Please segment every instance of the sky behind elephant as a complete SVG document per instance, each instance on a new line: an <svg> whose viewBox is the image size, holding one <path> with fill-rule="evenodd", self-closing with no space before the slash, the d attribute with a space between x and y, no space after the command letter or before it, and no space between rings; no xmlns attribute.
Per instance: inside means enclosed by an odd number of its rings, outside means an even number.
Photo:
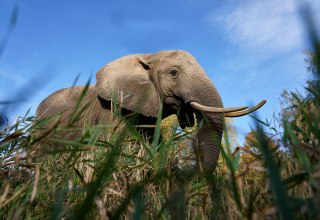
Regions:
<svg viewBox="0 0 320 220"><path fill-rule="evenodd" d="M0 100L10 100L14 92L27 84L30 91L38 84L33 78L37 75L47 83L37 94L31 96L28 90L23 92L28 102L23 102L21 109L11 108L10 115L24 114L28 108L32 107L31 113L35 113L36 106L49 94L57 89L71 86L79 73L81 74L78 84L83 84L105 63L127 54L140 53L152 53L165 49L182 49L191 52L198 60L218 89L226 106L255 103L268 98L268 104L259 112L262 118L270 118L275 110L279 109L278 100L280 92L284 89L293 90L301 87L302 83L308 76L305 66L303 51L309 48L304 37L304 30L300 25L296 5L290 0L282 1L278 0L262 1L247 0L239 2L235 1L210 1L206 0L194 1L171 0L159 1L97 1L93 4L85 1L31 1L0 1L0 27L8 26L11 13L15 4L19 9L17 24L12 33L0 60ZM240 135L248 131L249 116L235 120ZM314 11L320 11L319 1L311 1ZM5 28L1 28L0 36L4 36ZM90 79L95 83L94 77Z"/></svg>

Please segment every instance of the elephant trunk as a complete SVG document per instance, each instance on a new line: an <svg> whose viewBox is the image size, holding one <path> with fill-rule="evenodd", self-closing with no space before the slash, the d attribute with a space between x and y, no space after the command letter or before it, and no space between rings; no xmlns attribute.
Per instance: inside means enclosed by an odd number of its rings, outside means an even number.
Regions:
<svg viewBox="0 0 320 220"><path fill-rule="evenodd" d="M199 164L202 169L206 171L213 171L216 167L219 155L221 144L222 135L224 126L224 113L216 113L202 112L194 108L196 114L198 127L197 138L197 144L196 148L197 158L200 159ZM204 83L200 83L201 87L192 91L192 101L198 102L200 104L207 106L219 108L223 108L222 102L218 92L213 84L207 79Z"/></svg>
<svg viewBox="0 0 320 220"><path fill-rule="evenodd" d="M223 130L223 117L221 113L219 114L215 114L213 117L212 114L203 116L201 113L201 115L197 114L199 128L197 134L197 145L196 151L199 156L200 162L199 164L202 169L206 171L214 171L216 167L219 155L220 149Z"/></svg>

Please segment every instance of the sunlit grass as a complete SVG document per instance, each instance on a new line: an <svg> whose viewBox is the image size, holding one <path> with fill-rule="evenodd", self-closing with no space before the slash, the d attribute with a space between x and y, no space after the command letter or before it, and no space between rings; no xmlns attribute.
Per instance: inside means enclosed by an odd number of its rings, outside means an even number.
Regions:
<svg viewBox="0 0 320 220"><path fill-rule="evenodd" d="M1 156L1 186L0 207L2 219L15 217L60 219L64 217L76 219L87 218L115 219L120 218L161 218L168 219L171 214L188 218L241 219L259 219L269 217L277 219L314 218L319 212L317 205L319 188L317 184L319 168L318 162L312 163L309 156L303 150L294 130L290 124L286 124L284 141L295 149L294 155L280 149L276 146L270 146L270 141L264 131L267 127L258 122L254 130L255 140L251 146L259 151L251 149L232 151L235 146L230 146L227 134L224 143L216 172L209 175L201 173L195 166L195 161L188 137L194 131L181 132L177 131L177 123L173 117L157 123L155 135L159 136L150 141L131 126L128 118L124 119L126 126L106 139L98 138L104 130L104 126L86 127L83 131L83 136L75 141L49 137L60 131L58 126L39 137L39 127L43 126L46 120L37 122L26 115L3 129L0 136ZM313 125L320 120L313 116L307 129L320 129ZM161 129L165 136L160 140ZM112 124L108 126L120 126L120 124ZM41 152L42 147L47 150ZM63 129L75 129L71 127Z"/></svg>

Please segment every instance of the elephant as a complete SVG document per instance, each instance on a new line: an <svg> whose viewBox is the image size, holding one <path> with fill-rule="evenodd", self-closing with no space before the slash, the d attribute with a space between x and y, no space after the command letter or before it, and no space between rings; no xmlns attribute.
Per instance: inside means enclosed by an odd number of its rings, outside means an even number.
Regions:
<svg viewBox="0 0 320 220"><path fill-rule="evenodd" d="M199 166L206 170L211 171L215 169L217 163L224 126L224 117L237 117L246 115L258 109L265 104L265 100L250 109L246 106L238 107L224 108L218 91L196 59L188 52L181 50L166 50L151 54L136 54L124 56L105 65L96 74L96 84L87 87L87 92L82 100L91 102L76 124L80 127L86 124L93 126L100 124L107 124L112 120L111 113L112 103L116 103L126 115L134 112L140 115L135 123L139 125L155 125L160 108L162 107L162 119L175 113L181 128L194 125L196 119L198 127L196 137L196 149L200 156ZM42 101L36 110L36 118L40 120L49 116L62 112L59 120L62 122L67 120L86 86L75 86L54 92ZM51 121L48 126L53 126L57 121Z"/></svg>

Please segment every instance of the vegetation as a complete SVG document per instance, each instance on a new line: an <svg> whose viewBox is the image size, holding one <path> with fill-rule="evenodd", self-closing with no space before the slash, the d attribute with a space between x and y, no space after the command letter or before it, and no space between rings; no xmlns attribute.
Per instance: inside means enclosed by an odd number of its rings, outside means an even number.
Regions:
<svg viewBox="0 0 320 220"><path fill-rule="evenodd" d="M279 119L281 128L276 128L268 122L264 122L255 117L256 125L247 136L244 146L238 146L234 138L229 138L230 134L226 131L217 170L212 174L203 173L195 168L195 159L192 152L192 134L195 129L179 130L175 118L171 117L157 123L153 140L149 140L130 125L130 118L123 118L124 128L117 124L110 124L111 128L119 130L104 140L99 139L99 134L104 131L102 126L84 128L82 137L76 140L53 139L53 134L59 131L58 126L39 136L39 128L49 120L35 121L33 117L26 115L9 124L4 120L0 121L0 219L7 219L135 219L168 219L171 214L173 218L204 219L318 219L320 215L320 148L319 144L320 132L320 113L319 64L320 50L318 38L313 38L314 51L310 52L308 61L312 77L306 84L306 95L285 91L283 95L283 109ZM315 35L309 25L310 37ZM50 147L53 143L64 147ZM74 129L71 124L66 130ZM160 132L164 136L160 140Z"/></svg>

